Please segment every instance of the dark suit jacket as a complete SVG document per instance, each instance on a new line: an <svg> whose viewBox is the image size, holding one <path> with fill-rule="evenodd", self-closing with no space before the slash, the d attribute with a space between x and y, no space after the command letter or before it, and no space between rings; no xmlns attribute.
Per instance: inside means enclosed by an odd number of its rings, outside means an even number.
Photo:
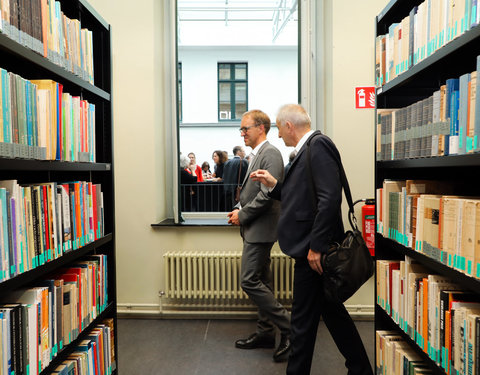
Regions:
<svg viewBox="0 0 480 375"><path fill-rule="evenodd" d="M244 159L240 159L240 157L236 156L225 163L223 174L223 182L225 186L225 192L234 192L237 184L241 186L244 180L248 167L248 162ZM242 167L239 180L239 170L241 164Z"/></svg>
<svg viewBox="0 0 480 375"><path fill-rule="evenodd" d="M323 135L319 136L320 132L316 132L310 136L311 164L317 202L317 212L314 211L311 184L307 170L307 141L299 151L292 163L282 183L278 183L270 195L277 199L281 199L281 213L278 225L278 241L283 252L295 258L306 257L309 249L324 253L328 251L330 243L342 240L344 233L341 212L342 189L337 161L340 157L338 150L330 139Z"/></svg>

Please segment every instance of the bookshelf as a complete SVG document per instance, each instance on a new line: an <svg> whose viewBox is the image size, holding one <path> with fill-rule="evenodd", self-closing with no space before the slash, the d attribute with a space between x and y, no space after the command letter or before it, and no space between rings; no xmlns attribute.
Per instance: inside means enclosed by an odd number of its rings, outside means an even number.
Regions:
<svg viewBox="0 0 480 375"><path fill-rule="evenodd" d="M414 327L406 327L406 322L395 316L391 303L395 296L388 296L388 288L394 288L395 280L391 278L394 267L383 269L378 266L379 262L402 261L407 257L420 266L424 273L449 279L462 290L480 297L480 279L461 270L447 260L442 261L445 254L441 249L437 258L422 247L415 250L415 244L411 247L407 246L405 238L400 237L382 232L379 214L380 207L376 215L377 227L375 250L377 263L377 279L383 273L387 279L387 299L382 299L382 288L377 281L375 292L375 331L388 330L399 337L395 339L404 342L413 352L412 356L433 374L455 374L455 368L450 364L445 364L434 351L420 329L416 330L423 318L417 318ZM392 79L376 85L377 101L376 126L379 112L384 109L402 109L432 96L449 79L458 77L477 70L477 58L480 54L480 26L474 25L439 48L431 50L422 60L416 62ZM479 197L479 191L471 177L480 174L480 153L475 152L444 156L405 157L387 161L383 156L379 159L377 147L375 166L375 188L382 189L384 180L430 180L448 183L455 182L454 193L444 193L467 197ZM388 34L391 23L401 23L404 18L408 16L414 7L418 7L425 1L419 0L391 0L377 17L375 27L376 37ZM376 347L377 368L385 354L385 350ZM416 282L416 291L420 293L420 282ZM377 128L376 141L381 137ZM422 321L432 324L429 318ZM384 368L382 373L389 374ZM447 1L437 3L448 4ZM480 112L477 108L477 117ZM432 308L429 302L428 309Z"/></svg>
<svg viewBox="0 0 480 375"><path fill-rule="evenodd" d="M68 344L56 346L47 366L39 373L43 375L50 374L74 351L81 342L91 336L96 326L108 319L113 319L113 352L116 360L111 367L105 370L105 374L118 374L117 365L116 285L115 250L115 234L112 107L111 27L85 0L62 0L56 2L64 16L71 20L79 20L82 29L91 30L94 72L93 81L89 81L86 76L69 70L27 46L15 40L12 36L0 31L0 67L9 73L17 75L28 81L37 80L53 80L63 86L63 92L95 106L93 134L88 135L94 140L93 147L88 151L95 154L95 161L68 161L63 157L59 160L39 160L43 157L32 158L0 156L0 180L16 180L23 186L45 183L62 183L81 181L95 185L101 185L103 221L97 215L98 223L102 222L102 230L97 233L94 225L90 223L90 233L87 228L78 243L72 250L64 249L61 255L52 257L47 256L40 261L30 262L30 267L22 272L17 269L12 276L0 281L0 296L6 296L20 289L35 287L46 278L60 274L69 267L77 265L87 257L91 260L96 255L106 255L106 266L104 290L96 284L92 289L99 290L108 298L102 306L97 306L98 310L85 325ZM38 0L38 4L50 4L51 1ZM93 213L93 203L89 204ZM94 275L95 283L99 280ZM93 200L93 195L87 196Z"/></svg>

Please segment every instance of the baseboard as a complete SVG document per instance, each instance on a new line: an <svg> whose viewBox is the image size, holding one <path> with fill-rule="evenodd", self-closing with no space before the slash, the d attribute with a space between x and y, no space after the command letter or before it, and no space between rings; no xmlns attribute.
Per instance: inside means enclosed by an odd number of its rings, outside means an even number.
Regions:
<svg viewBox="0 0 480 375"><path fill-rule="evenodd" d="M120 318L167 319L254 319L256 316L256 311L252 308L244 309L246 308L236 309L231 308L220 311L214 311L200 310L178 306L168 306L157 304L117 304L117 316ZM345 305L347 310L354 320L374 320L374 305Z"/></svg>

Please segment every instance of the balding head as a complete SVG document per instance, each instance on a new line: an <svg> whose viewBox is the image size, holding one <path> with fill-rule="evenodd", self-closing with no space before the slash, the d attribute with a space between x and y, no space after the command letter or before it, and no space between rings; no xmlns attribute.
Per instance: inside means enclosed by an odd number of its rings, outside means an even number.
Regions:
<svg viewBox="0 0 480 375"><path fill-rule="evenodd" d="M311 121L310 117L306 111L301 105L295 104L288 104L282 106L279 110L276 119L276 124L284 125L288 121L294 125L297 129L310 130L311 126Z"/></svg>

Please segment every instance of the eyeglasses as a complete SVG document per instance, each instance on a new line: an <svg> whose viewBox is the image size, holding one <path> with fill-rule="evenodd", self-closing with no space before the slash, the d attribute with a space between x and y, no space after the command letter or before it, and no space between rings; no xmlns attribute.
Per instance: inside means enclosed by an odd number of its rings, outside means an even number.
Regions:
<svg viewBox="0 0 480 375"><path fill-rule="evenodd" d="M243 127L239 128L240 133L246 133L250 128L254 127L258 127L260 125L258 124L253 124L255 125L246 126L248 127Z"/></svg>

